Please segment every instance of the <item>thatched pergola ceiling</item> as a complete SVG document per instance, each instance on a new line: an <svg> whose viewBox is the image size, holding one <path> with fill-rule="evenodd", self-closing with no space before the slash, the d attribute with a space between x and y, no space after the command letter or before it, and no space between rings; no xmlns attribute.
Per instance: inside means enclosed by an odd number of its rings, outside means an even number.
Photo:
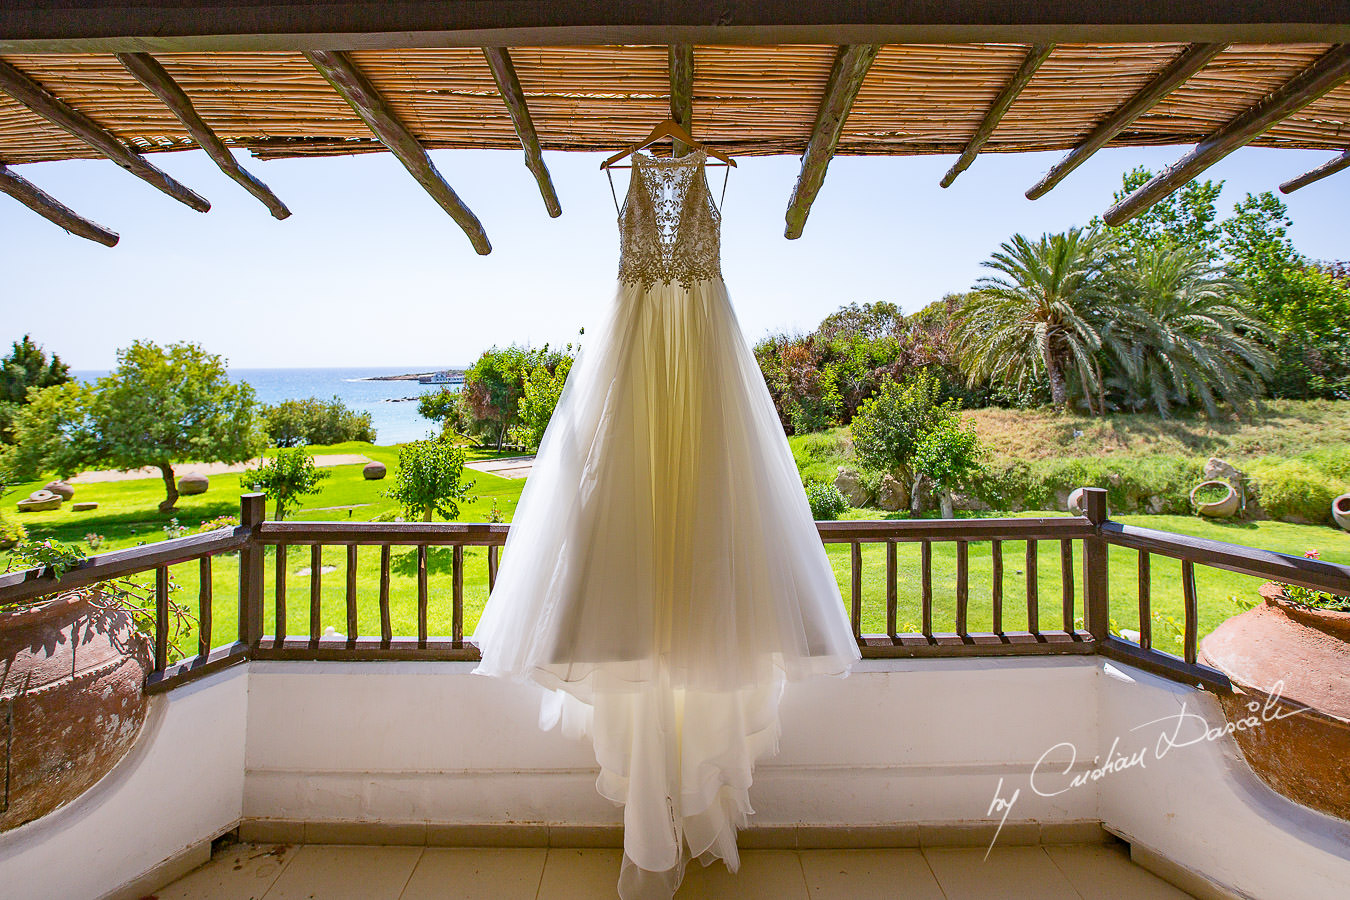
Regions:
<svg viewBox="0 0 1350 900"><path fill-rule="evenodd" d="M1044 0L1033 7L996 0L888 4L777 0L553 3L538 0L374 3L148 0L117 5L11 0L0 12L0 189L68 230L110 245L117 235L81 218L7 167L43 161L105 157L173 197L203 212L210 204L153 166L153 153L200 148L280 219L290 214L280 199L228 153L232 147L266 159L390 151L464 230L479 253L490 252L487 234L432 164L429 149L522 149L550 216L561 212L541 151L610 151L643 138L660 120L673 117L709 146L733 155L800 154L803 168L787 209L787 237L799 237L833 155L960 154L942 183L946 186L985 152L1071 150L1027 195L1041 197L1098 148L1195 143L1194 151L1104 216L1113 225L1137 214L1233 150L1244 145L1350 151L1350 2L1157 0ZM1282 186L1290 191L1350 166L1345 154Z"/></svg>

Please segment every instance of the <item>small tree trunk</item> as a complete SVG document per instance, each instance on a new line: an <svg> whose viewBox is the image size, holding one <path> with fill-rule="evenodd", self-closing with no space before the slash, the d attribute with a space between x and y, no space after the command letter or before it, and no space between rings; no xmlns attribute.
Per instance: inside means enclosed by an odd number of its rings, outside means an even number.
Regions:
<svg viewBox="0 0 1350 900"><path fill-rule="evenodd" d="M422 521L430 523L432 520L434 509L433 505L426 505L424 508Z"/></svg>
<svg viewBox="0 0 1350 900"><path fill-rule="evenodd" d="M284 517L284 507L282 498L278 497L276 501L275 512L274 517L276 521L281 521Z"/></svg>
<svg viewBox="0 0 1350 900"><path fill-rule="evenodd" d="M1050 384L1052 403L1057 406L1068 409L1067 384L1058 362L1053 353L1047 350L1045 359L1047 374Z"/></svg>
<svg viewBox="0 0 1350 900"><path fill-rule="evenodd" d="M951 492L943 488L939 493L940 509L942 518L947 519L954 518L954 505Z"/></svg>
<svg viewBox="0 0 1350 900"><path fill-rule="evenodd" d="M506 428L504 421L499 428L498 440L496 449L499 454L502 450Z"/></svg>
<svg viewBox="0 0 1350 900"><path fill-rule="evenodd" d="M172 512L175 508L179 494L173 469L170 464L164 463L157 466L161 472L166 492L166 498L159 504L158 509L161 513Z"/></svg>

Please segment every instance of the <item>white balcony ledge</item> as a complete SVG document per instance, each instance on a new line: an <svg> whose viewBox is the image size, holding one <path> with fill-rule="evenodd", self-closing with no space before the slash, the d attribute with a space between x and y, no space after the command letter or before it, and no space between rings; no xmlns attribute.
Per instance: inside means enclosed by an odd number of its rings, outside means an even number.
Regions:
<svg viewBox="0 0 1350 900"><path fill-rule="evenodd" d="M1273 793L1250 772L1230 736L1182 745L1200 735L1200 719L1188 720L1171 750L1158 744L1183 708L1213 727L1225 722L1210 694L1095 657L865 660L850 678L791 685L784 702L782 752L759 766L752 795L757 811L742 846L931 846L942 843L985 844L1002 815L993 805L995 793L1013 803L998 842L1004 846L1086 840L1100 825L1130 842L1136 859L1196 895L1319 900L1342 897L1350 878L1350 824L1305 809ZM594 791L595 765L589 746L536 730L537 700L531 689L470 675L472 664L449 662L300 662L250 661L157 697L138 745L107 777L75 803L0 837L0 885L20 885L24 900L120 897L128 890L153 889L203 861L212 838L238 827L246 837L310 843L361 840L394 844L613 843L622 817ZM1110 771L1091 778L1094 767L1114 761Z"/></svg>

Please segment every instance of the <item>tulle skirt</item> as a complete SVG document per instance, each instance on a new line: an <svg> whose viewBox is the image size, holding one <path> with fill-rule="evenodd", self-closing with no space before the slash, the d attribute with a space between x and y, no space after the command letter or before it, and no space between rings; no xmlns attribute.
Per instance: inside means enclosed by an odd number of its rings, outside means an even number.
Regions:
<svg viewBox="0 0 1350 900"><path fill-rule="evenodd" d="M600 767L599 792L625 807L625 856L619 891L625 899L671 896L690 857L739 865L734 835L753 811L748 798L754 761L777 750L779 702L785 682L819 674L844 675L859 654L789 449L758 366L737 324L721 279L650 287L622 284L607 321L592 333L565 386L517 508L497 581L474 637L483 652L478 673L534 682L548 689L540 724L592 738Z"/></svg>

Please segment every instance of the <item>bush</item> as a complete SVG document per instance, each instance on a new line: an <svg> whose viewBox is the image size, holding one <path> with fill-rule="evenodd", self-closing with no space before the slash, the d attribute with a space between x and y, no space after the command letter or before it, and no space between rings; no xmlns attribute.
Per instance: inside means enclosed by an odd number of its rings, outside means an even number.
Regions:
<svg viewBox="0 0 1350 900"><path fill-rule="evenodd" d="M450 521L456 519L460 511L459 503L466 499L474 483L462 481L465 454L463 450L442 439L409 442L401 447L394 486L386 495L399 503L408 518L419 517L429 523L435 513Z"/></svg>
<svg viewBox="0 0 1350 900"><path fill-rule="evenodd" d="M26 530L22 524L10 521L4 514L0 514L0 550L24 541L27 536Z"/></svg>
<svg viewBox="0 0 1350 900"><path fill-rule="evenodd" d="M352 441L375 442L377 435L369 412L357 412L345 406L339 397L334 396L330 402L310 397L302 400L289 400L266 406L262 410L264 429L273 445L280 447L295 447L310 444L328 445Z"/></svg>
<svg viewBox="0 0 1350 900"><path fill-rule="evenodd" d="M241 488L264 492L268 498L275 502L275 519L282 520L285 514L298 508L302 497L319 493L321 489L320 484L330 473L317 469L311 455L300 449L279 449L270 461L265 461L258 468L246 470L240 477Z"/></svg>
<svg viewBox="0 0 1350 900"><path fill-rule="evenodd" d="M1266 514L1272 518L1288 521L1299 521L1322 524L1330 520L1330 504L1345 488L1345 483L1331 479L1305 460L1295 458L1273 464L1257 463L1250 472L1257 497Z"/></svg>
<svg viewBox="0 0 1350 900"><path fill-rule="evenodd" d="M806 485L806 493L814 520L835 520L848 509L847 500L832 482L812 481Z"/></svg>

